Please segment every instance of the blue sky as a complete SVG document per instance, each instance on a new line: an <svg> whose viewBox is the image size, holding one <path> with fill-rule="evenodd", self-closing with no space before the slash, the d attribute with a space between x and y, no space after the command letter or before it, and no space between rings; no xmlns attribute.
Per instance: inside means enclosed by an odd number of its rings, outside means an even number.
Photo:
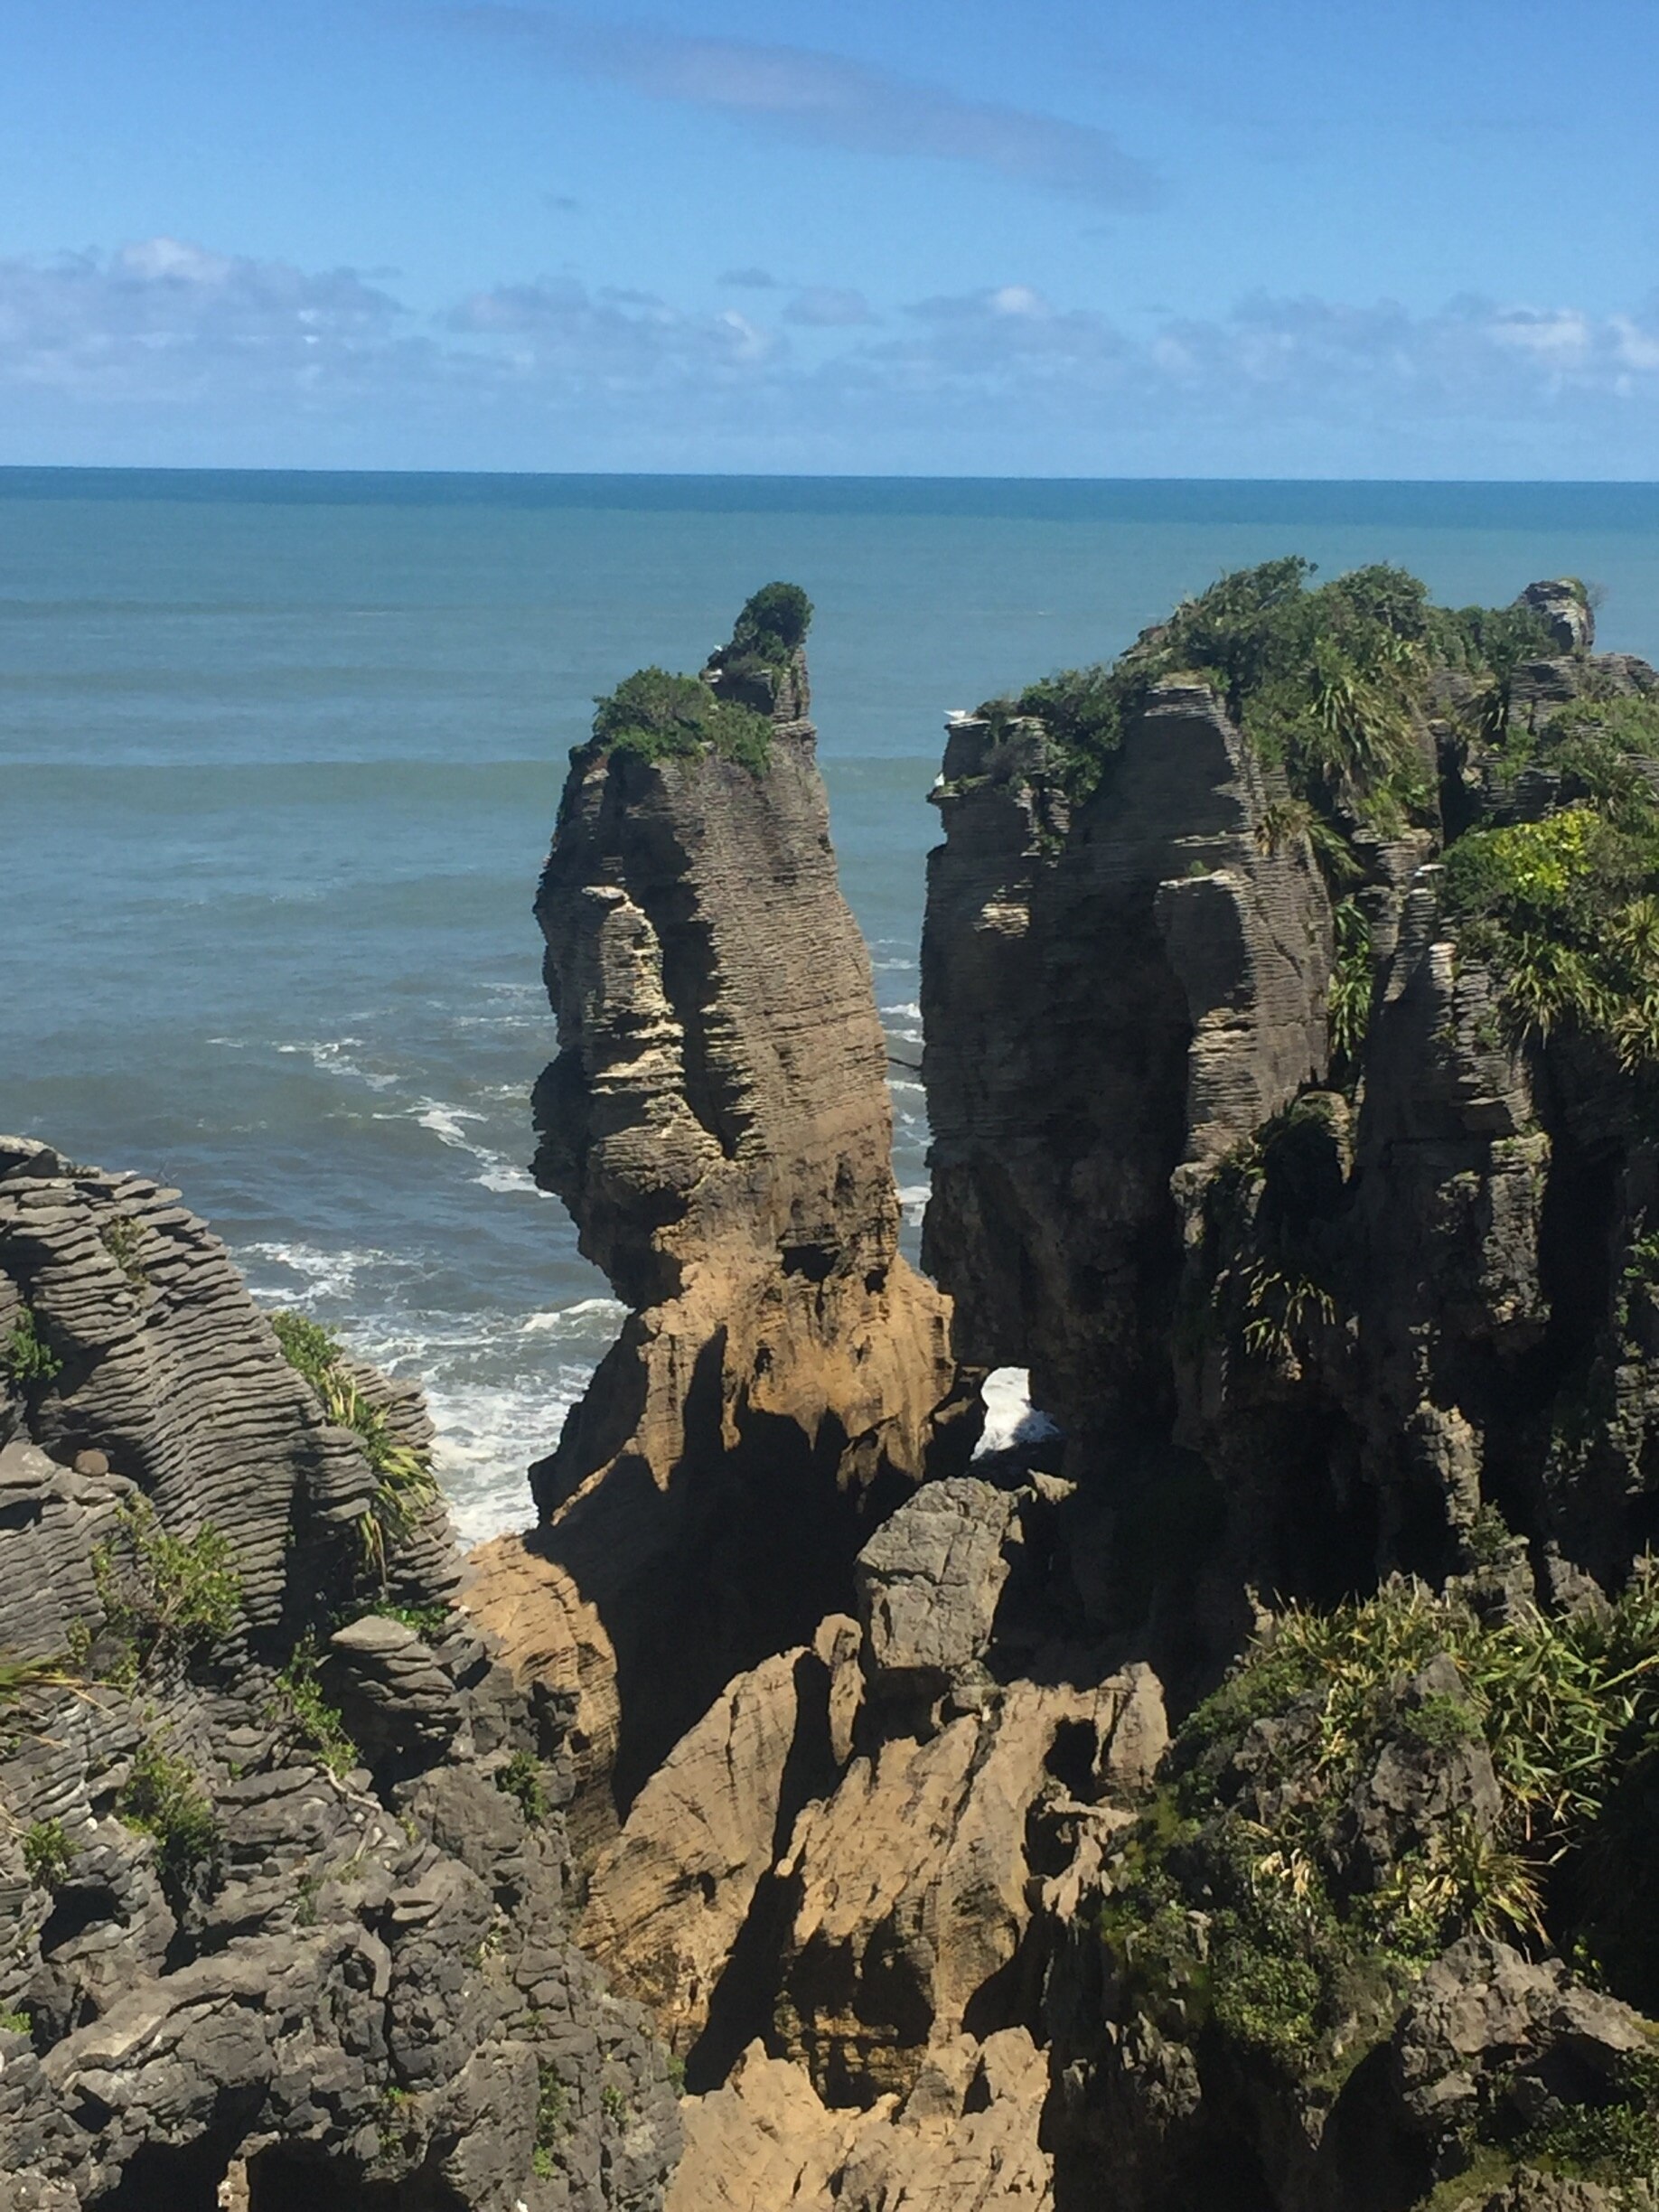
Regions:
<svg viewBox="0 0 1659 2212"><path fill-rule="evenodd" d="M1651 113L1659 33L1653 0L1403 0L1364 8L1346 0L846 0L832 11L785 0L436 5L395 0L0 0L0 462L1052 474L1659 477L1659 164Z"/></svg>

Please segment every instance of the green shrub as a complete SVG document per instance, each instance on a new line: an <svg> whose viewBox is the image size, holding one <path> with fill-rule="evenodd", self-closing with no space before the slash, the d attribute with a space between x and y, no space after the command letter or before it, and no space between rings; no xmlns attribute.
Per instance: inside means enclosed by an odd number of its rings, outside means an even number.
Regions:
<svg viewBox="0 0 1659 2212"><path fill-rule="evenodd" d="M532 2159L533 2170L539 2179L551 2179L557 2171L555 2154L571 2128L567 2093L551 2060L538 2058L539 2086L536 2130Z"/></svg>
<svg viewBox="0 0 1659 2212"><path fill-rule="evenodd" d="M8 2033L17 2035L30 2035L33 2031L33 2023L28 2014L13 2008L0 2008L0 2033Z"/></svg>
<svg viewBox="0 0 1659 2212"><path fill-rule="evenodd" d="M79 1678L74 1667L60 1655L21 1656L0 1649L0 1722L44 1692L75 1688Z"/></svg>
<svg viewBox="0 0 1659 2212"><path fill-rule="evenodd" d="M117 1508L116 1535L91 1554L94 1577L109 1631L128 1647L137 1672L176 1660L189 1662L226 1640L235 1630L241 1617L242 1588L230 1542L209 1523L190 1538L180 1538L163 1527L147 1498L135 1497Z"/></svg>
<svg viewBox="0 0 1659 2212"><path fill-rule="evenodd" d="M1353 898L1339 901L1333 912L1336 952L1329 993L1328 1015L1330 1051L1333 1065L1356 1073L1368 1026L1373 992L1372 941L1369 922Z"/></svg>
<svg viewBox="0 0 1659 2212"><path fill-rule="evenodd" d="M308 1640L297 1645L278 1678L270 1718L286 1728L296 1743L313 1753L328 1771L339 1777L362 1763L359 1749L346 1729L340 1711L325 1699L315 1650Z"/></svg>
<svg viewBox="0 0 1659 2212"><path fill-rule="evenodd" d="M1451 846L1445 863L1445 899L1464 953L1490 965L1507 1020L1516 1038L1544 1037L1569 1025L1603 1041L1627 1071L1659 1064L1659 807L1645 785L1629 806L1580 802L1535 822L1470 832Z"/></svg>
<svg viewBox="0 0 1659 2212"><path fill-rule="evenodd" d="M52 1819L34 1823L24 1832L23 1846L24 1864L29 1879L35 1887L54 1892L66 1879L73 1856L61 1822Z"/></svg>
<svg viewBox="0 0 1659 2212"><path fill-rule="evenodd" d="M211 1889L217 1878L222 1850L222 1833L211 1799L191 1766L153 1739L143 1743L135 1756L130 1775L117 1798L117 1811L127 1825L151 1836L156 1844L156 1863L162 1884L176 1907Z"/></svg>
<svg viewBox="0 0 1659 2212"><path fill-rule="evenodd" d="M31 1308L23 1306L4 1340L0 1340L0 1357L14 1386L24 1388L35 1383L52 1382L61 1372L63 1364L40 1336L37 1319Z"/></svg>
<svg viewBox="0 0 1659 2212"><path fill-rule="evenodd" d="M117 1214L105 1222L99 1231L100 1242L134 1289L143 1289L148 1281L142 1257L147 1236L144 1224L130 1215Z"/></svg>
<svg viewBox="0 0 1659 2212"><path fill-rule="evenodd" d="M626 2094L619 2084L607 2082L602 2085L600 2095L600 2106L605 2120L614 2127L622 2128L629 2112Z"/></svg>
<svg viewBox="0 0 1659 2212"><path fill-rule="evenodd" d="M1527 2129L1514 2147L1526 2162L1573 2177L1608 2185L1659 2182L1659 2114L1649 2104L1622 2101L1605 2104L1564 2106Z"/></svg>
<svg viewBox="0 0 1659 2212"><path fill-rule="evenodd" d="M783 670L805 639L814 613L811 603L801 586L782 581L764 585L746 601L736 620L730 645L721 659L728 655L776 670Z"/></svg>
<svg viewBox="0 0 1659 2212"><path fill-rule="evenodd" d="M1415 737L1437 658L1434 616L1422 585L1401 570L1378 567L1354 572L1317 589L1308 588L1312 565L1293 556L1226 576L1143 636L1112 665L1069 670L980 709L997 721L1025 714L1041 721L1054 745L1059 780L1077 797L1092 789L1129 717L1160 681L1209 681L1262 760L1283 768L1327 876L1337 887L1359 872L1346 841L1346 815L1390 830L1431 811L1433 795Z"/></svg>
<svg viewBox="0 0 1659 2212"><path fill-rule="evenodd" d="M529 1751L520 1750L513 1752L494 1775L496 1787L518 1802L528 1822L537 1825L547 1817L552 1808L542 1765Z"/></svg>
<svg viewBox="0 0 1659 2212"><path fill-rule="evenodd" d="M705 745L708 717L714 703L713 690L698 677L677 675L656 666L642 669L623 680L613 692L598 699L593 723L593 738L603 747L624 746L652 759L700 753Z"/></svg>
<svg viewBox="0 0 1659 2212"><path fill-rule="evenodd" d="M1417 1583L1392 1583L1373 1597L1322 1612L1289 1607L1254 1645L1234 1674L1193 1717L1182 1733L1183 1791L1199 1796L1213 1783L1216 1756L1256 1719L1308 1699L1317 1701L1317 1766L1326 1788L1337 1791L1385 1728L1449 1728L1449 1716L1405 1715L1391 1703L1391 1689L1445 1653L1457 1664L1475 1720L1485 1735L1504 1798L1497 1847L1520 1852L1538 1877L1584 1836L1659 1720L1659 1570L1645 1561L1606 1613L1547 1616L1532 1610L1494 1626L1457 1598L1436 1596ZM1511 1917L1523 1930L1528 1910Z"/></svg>
<svg viewBox="0 0 1659 2212"><path fill-rule="evenodd" d="M352 1430L378 1479L371 1509L358 1523L365 1565L384 1583L390 1555L437 1498L437 1484L427 1457L395 1439L386 1412L361 1394L352 1375L342 1346L331 1332L307 1317L286 1309L271 1315L273 1327L287 1364L311 1385L330 1421Z"/></svg>
<svg viewBox="0 0 1659 2212"><path fill-rule="evenodd" d="M1288 1607L1180 1730L1159 1792L1106 1865L1096 1926L1109 1960L1108 2004L1115 2018L1138 2011L1187 2042L1213 2039L1289 2079L1336 2081L1385 2035L1423 1967L1466 1932L1568 1951L1616 1983L1647 1971L1654 1936L1644 1918L1635 1941L1608 1902L1650 1919L1646 1863L1659 1778L1659 1572L1645 1565L1604 1614L1485 1621L1462 1600L1404 1581L1326 1613ZM1501 1814L1491 1833L1467 1814L1439 1821L1424 1844L1403 1851L1373 1888L1357 1887L1343 1841L1345 1807L1385 1743L1406 1740L1444 1754L1484 1739L1501 1787ZM1442 1653L1456 1663L1467 1694L1406 1698L1403 1687ZM1627 1815L1608 1833L1605 1810L1631 1795ZM1257 1792L1273 1813L1257 1821Z"/></svg>
<svg viewBox="0 0 1659 2212"><path fill-rule="evenodd" d="M440 1603L416 1605L376 1601L363 1608L380 1617L398 1621L430 1644L439 1642L448 1634L452 1620L451 1608Z"/></svg>
<svg viewBox="0 0 1659 2212"><path fill-rule="evenodd" d="M760 774L769 764L772 736L771 717L734 701L720 698L702 678L674 675L659 668L649 668L624 679L614 692L599 699L593 726L593 748L602 751L628 752L651 761L697 756L711 750Z"/></svg>

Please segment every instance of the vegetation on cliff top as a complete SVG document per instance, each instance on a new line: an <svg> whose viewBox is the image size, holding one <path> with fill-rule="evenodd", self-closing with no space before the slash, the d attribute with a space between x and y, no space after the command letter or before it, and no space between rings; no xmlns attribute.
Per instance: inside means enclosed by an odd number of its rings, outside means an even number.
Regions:
<svg viewBox="0 0 1659 2212"><path fill-rule="evenodd" d="M1520 1042L1570 1024L1607 1045L1626 1072L1659 1064L1659 698L1622 695L1589 663L1576 698L1512 713L1516 676L1527 661L1560 657L1543 616L1530 606L1439 608L1418 579L1393 567L1367 567L1314 588L1309 562L1289 557L1227 576L1139 638L1113 665L1061 671L979 710L998 726L1031 717L1046 732L1058 780L1074 799L1087 794L1155 686L1185 679L1212 685L1262 763L1282 772L1289 795L1269 805L1262 833L1271 845L1306 832L1331 890L1339 923L1331 1039L1339 1081L1357 1072L1371 992L1369 927L1351 895L1367 874L1355 833L1440 826L1429 715L1441 717L1487 766L1492 791L1510 803L1529 773L1539 819L1476 821L1447 845L1446 909L1467 954L1490 967L1511 1036Z"/></svg>
<svg viewBox="0 0 1659 2212"><path fill-rule="evenodd" d="M575 759L623 751L653 762L713 753L760 774L771 762L772 717L740 699L721 696L706 676L677 674L653 665L635 671L596 701L592 739L572 755ZM774 581L753 595L740 612L730 642L712 657L710 668L734 684L764 683L766 696L789 668L807 633L813 608L799 586Z"/></svg>
<svg viewBox="0 0 1659 2212"><path fill-rule="evenodd" d="M736 701L722 699L701 676L677 675L655 666L634 671L598 702L593 726L592 750L630 753L651 761L695 756L712 751L759 774L770 761L772 726L769 717Z"/></svg>
<svg viewBox="0 0 1659 2212"><path fill-rule="evenodd" d="M1430 605L1425 586L1402 569L1375 564L1310 588L1313 563L1289 556L1226 576L1140 637L1114 664L1057 672L1013 698L988 702L981 711L998 720L1028 716L1042 722L1054 745L1060 778L1075 796L1092 789L1125 725L1157 685L1184 677L1212 683L1262 759L1283 766L1295 801L1311 809L1315 820L1393 829L1426 811L1433 792L1416 734L1436 668L1453 666L1472 678L1482 714L1501 723L1514 669L1524 657L1553 651L1543 620L1528 608L1444 610Z"/></svg>
<svg viewBox="0 0 1659 2212"><path fill-rule="evenodd" d="M1545 764L1569 803L1541 819L1470 830L1448 847L1446 862L1446 910L1458 925L1461 951L1490 967L1515 1037L1545 1036L1567 1023L1609 1046L1626 1073L1659 1064L1659 797L1645 763L1659 751L1659 713L1646 698L1609 703L1574 702L1527 735L1528 764Z"/></svg>

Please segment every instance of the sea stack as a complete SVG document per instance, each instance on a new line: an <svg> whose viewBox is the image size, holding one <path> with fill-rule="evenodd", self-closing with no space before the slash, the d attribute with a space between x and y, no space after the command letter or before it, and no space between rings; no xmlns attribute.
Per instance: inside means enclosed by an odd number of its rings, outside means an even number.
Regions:
<svg viewBox="0 0 1659 2212"><path fill-rule="evenodd" d="M821 1617L851 1606L853 1557L873 1527L924 1474L953 1385L947 1303L900 1256L885 1049L867 951L839 887L809 705L804 595L778 585L748 603L729 642L695 679L643 670L601 704L593 742L575 754L537 903L560 1052L536 1088L537 1178L570 1207L583 1246L633 1310L551 1456L532 1472L540 1525L480 1554L474 1603L537 1678L576 1693L589 1833L602 1830L737 1673L811 1637Z"/></svg>

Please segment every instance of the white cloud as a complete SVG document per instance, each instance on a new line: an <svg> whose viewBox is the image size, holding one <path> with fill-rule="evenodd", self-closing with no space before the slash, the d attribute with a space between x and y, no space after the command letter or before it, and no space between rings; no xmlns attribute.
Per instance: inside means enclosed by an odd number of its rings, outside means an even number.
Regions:
<svg viewBox="0 0 1659 2212"><path fill-rule="evenodd" d="M466 364L482 379L501 370L516 380L536 380L552 395L576 398L585 390L623 391L726 380L765 363L780 346L776 337L735 309L703 314L683 313L649 294L612 287L595 293L573 279L549 279L475 292L445 317L446 329L463 339L506 342L501 351L468 351Z"/></svg>
<svg viewBox="0 0 1659 2212"><path fill-rule="evenodd" d="M420 340L404 336L408 317L389 295L348 268L310 275L286 264L219 255L171 238L160 237L125 246L114 252L0 262L0 382L45 387L90 398L186 400L227 380L246 392L324 375L338 383L364 373L382 381L401 351L425 351Z"/></svg>
<svg viewBox="0 0 1659 2212"><path fill-rule="evenodd" d="M655 23L602 23L558 8L498 4L454 7L452 17L483 33L518 43L562 72L615 82L650 97L714 111L774 136L877 155L936 159L977 167L1013 181L1127 209L1155 206L1164 195L1152 165L1123 151L1107 130L1052 115L962 98L940 86L914 81L835 54L801 47L691 35Z"/></svg>
<svg viewBox="0 0 1659 2212"><path fill-rule="evenodd" d="M1165 316L1128 329L1095 311L1060 305L1018 279L920 301L880 329L861 294L818 286L774 300L758 285L745 308L691 309L637 290L551 277L480 287L437 318L419 315L361 271L308 271L161 237L105 253L0 261L0 461L110 459L410 466L650 467L1059 473L1659 475L1659 314L1651 304L1601 316L1576 305L1457 302L1425 316L1393 304L1252 297L1221 317ZM798 350L791 333L806 324L822 334Z"/></svg>

